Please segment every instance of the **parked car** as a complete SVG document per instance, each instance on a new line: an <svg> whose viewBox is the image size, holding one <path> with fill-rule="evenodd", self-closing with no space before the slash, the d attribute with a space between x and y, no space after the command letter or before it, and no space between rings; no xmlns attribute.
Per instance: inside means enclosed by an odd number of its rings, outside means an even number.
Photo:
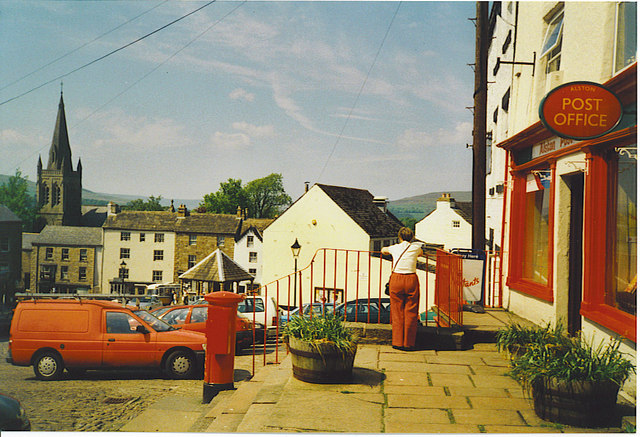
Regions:
<svg viewBox="0 0 640 437"><path fill-rule="evenodd" d="M353 322L380 323L390 323L391 316L390 309L390 298L373 298L362 298L341 304L335 309L335 314L341 317L343 320Z"/></svg>
<svg viewBox="0 0 640 437"><path fill-rule="evenodd" d="M130 299L127 303L128 306L134 306L139 309L146 310L150 310L159 307L163 305L157 296L141 296L133 299Z"/></svg>
<svg viewBox="0 0 640 437"><path fill-rule="evenodd" d="M208 314L208 304L202 304L200 305L178 305L160 308L151 313L157 317L175 327L199 332L206 333L206 322ZM253 344L253 321L238 312L236 319L236 352ZM255 334L258 339L264 336L264 326L256 322Z"/></svg>
<svg viewBox="0 0 640 437"><path fill-rule="evenodd" d="M20 366L33 366L36 377L42 380L54 380L60 378L65 368L69 371L90 369L139 368L159 367L169 376L176 379L186 379L195 376L203 367L206 337L201 333L176 329L143 310L132 310L119 303L98 300L76 299L31 299L18 304L11 324L7 362Z"/></svg>
<svg viewBox="0 0 640 437"><path fill-rule="evenodd" d="M325 315L329 316L333 314L335 309L334 303L324 303L317 302L312 304L307 304L309 303L303 305L303 317L310 317L311 313L314 316L318 315L322 316ZM282 311L280 317L280 328L284 327L288 322L292 318L299 315L299 307L297 307L288 312L285 310Z"/></svg>
<svg viewBox="0 0 640 437"><path fill-rule="evenodd" d="M31 431L31 425L24 409L18 400L12 397L0 393L0 431Z"/></svg>
<svg viewBox="0 0 640 437"><path fill-rule="evenodd" d="M276 304L274 297L248 296L238 304L238 311L250 319L264 324L267 331L267 335L271 337L275 336L282 311Z"/></svg>

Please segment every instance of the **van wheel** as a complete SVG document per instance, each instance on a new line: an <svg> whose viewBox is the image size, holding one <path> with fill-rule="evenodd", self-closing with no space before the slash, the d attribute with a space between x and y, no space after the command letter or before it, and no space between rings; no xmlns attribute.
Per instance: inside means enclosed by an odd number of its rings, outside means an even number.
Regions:
<svg viewBox="0 0 640 437"><path fill-rule="evenodd" d="M64 368L62 360L58 354L54 352L47 351L40 354L35 360L33 365L35 376L41 380L55 380L59 379L63 372Z"/></svg>
<svg viewBox="0 0 640 437"><path fill-rule="evenodd" d="M172 352L167 358L165 366L165 370L168 375L174 379L191 379L195 373L196 361L194 355L189 352L180 350Z"/></svg>

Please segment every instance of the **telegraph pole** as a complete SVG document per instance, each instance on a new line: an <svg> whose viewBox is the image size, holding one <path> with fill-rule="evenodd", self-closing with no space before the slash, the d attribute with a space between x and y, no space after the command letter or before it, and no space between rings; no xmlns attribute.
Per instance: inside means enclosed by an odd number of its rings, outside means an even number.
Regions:
<svg viewBox="0 0 640 437"><path fill-rule="evenodd" d="M472 196L473 208L472 249L485 250L485 227L486 167L486 142L487 70L488 35L488 1L476 1L476 34L474 96L473 149L473 169Z"/></svg>

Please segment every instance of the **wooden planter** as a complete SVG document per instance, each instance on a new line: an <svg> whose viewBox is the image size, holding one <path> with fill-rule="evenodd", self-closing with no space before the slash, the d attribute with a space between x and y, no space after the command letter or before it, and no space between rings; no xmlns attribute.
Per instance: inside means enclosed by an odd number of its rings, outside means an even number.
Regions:
<svg viewBox="0 0 640 437"><path fill-rule="evenodd" d="M353 343L352 352L345 352L339 349L332 343L311 343L295 338L290 337L288 340L288 348L291 355L293 370L293 376L297 379L307 382L318 383L330 383L345 382L351 380L353 366L357 345Z"/></svg>
<svg viewBox="0 0 640 437"><path fill-rule="evenodd" d="M534 408L537 415L544 420L575 426L594 428L610 426L616 419L617 398L619 386L611 381L565 381L550 377L542 377L532 385L532 395L534 402Z"/></svg>

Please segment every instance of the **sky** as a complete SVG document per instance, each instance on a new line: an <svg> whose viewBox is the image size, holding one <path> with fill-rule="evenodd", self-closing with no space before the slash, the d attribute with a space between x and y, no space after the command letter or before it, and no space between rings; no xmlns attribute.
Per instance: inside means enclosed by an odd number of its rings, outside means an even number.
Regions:
<svg viewBox="0 0 640 437"><path fill-rule="evenodd" d="M472 154L472 122L474 41L475 2L341 2L143 1L2 1L0 7L0 174L13 175L18 168L30 181L35 181L38 155L46 166L62 87L74 167L82 161L84 188L96 192L182 199L201 199L231 178L249 182L276 172L282 174L285 190L294 200L304 193L305 182L360 188L392 200L433 192L471 190Z"/></svg>

